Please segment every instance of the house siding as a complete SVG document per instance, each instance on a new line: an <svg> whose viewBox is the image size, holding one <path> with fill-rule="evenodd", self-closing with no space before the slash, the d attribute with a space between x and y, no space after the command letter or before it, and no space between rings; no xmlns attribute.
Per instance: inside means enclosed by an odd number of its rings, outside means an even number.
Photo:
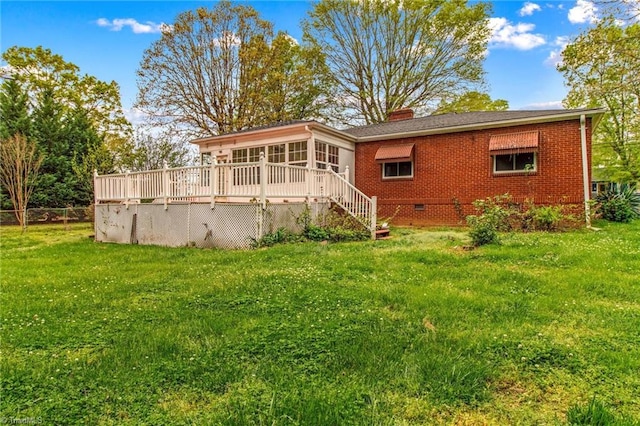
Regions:
<svg viewBox="0 0 640 426"><path fill-rule="evenodd" d="M575 119L566 121L526 125L399 139L357 143L355 153L355 186L368 195L378 197L378 218L393 217L393 223L401 225L448 225L463 224L465 216L474 213L472 202L478 199L509 193L517 203L530 199L537 204L566 205L579 210L584 202L580 129L580 121ZM489 143L491 135L539 130L540 136L536 172L494 176ZM374 160L378 147L391 145L414 144L414 178L405 179L383 180L381 166ZM588 166L591 171L591 119L587 119L587 142ZM425 206L423 210L416 210L417 205Z"/></svg>

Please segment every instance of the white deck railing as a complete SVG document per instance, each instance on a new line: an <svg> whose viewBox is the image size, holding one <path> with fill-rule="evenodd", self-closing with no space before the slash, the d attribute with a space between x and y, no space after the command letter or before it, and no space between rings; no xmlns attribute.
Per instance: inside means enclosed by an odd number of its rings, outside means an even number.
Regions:
<svg viewBox="0 0 640 426"><path fill-rule="evenodd" d="M176 168L165 167L159 170L146 171L94 176L95 204L110 202L132 203L149 202L163 203L166 209L171 202L180 201L210 202L212 207L220 200L252 200L265 206L267 199L301 199L305 200L320 199L329 199L338 204L373 232L376 224L376 197L369 198L348 182L348 169L343 173L337 173L330 169L326 170L266 162L262 154L259 162L245 163L226 163L218 164L214 161L211 165Z"/></svg>

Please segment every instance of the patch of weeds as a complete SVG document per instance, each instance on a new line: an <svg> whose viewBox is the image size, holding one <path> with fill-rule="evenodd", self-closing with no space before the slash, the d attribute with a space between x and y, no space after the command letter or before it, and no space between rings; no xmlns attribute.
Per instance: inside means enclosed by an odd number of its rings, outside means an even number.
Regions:
<svg viewBox="0 0 640 426"><path fill-rule="evenodd" d="M279 228L277 231L263 235L264 236L258 239L251 238L251 244L252 248L269 247L278 244L300 241L300 237L285 228Z"/></svg>
<svg viewBox="0 0 640 426"><path fill-rule="evenodd" d="M581 404L575 404L571 406L567 412L567 423L572 426L608 426L610 425L623 426L630 425L628 426L638 425L639 423L630 419L624 418L619 418L603 403L594 397L587 405Z"/></svg>
<svg viewBox="0 0 640 426"><path fill-rule="evenodd" d="M534 230L545 231L554 231L558 230L560 224L564 217L563 210L563 206L541 206L537 207L532 205L530 209L526 213L531 219Z"/></svg>
<svg viewBox="0 0 640 426"><path fill-rule="evenodd" d="M447 348L439 346L427 347L417 353L413 361L417 368L417 383L421 389L427 391L430 399L440 404L453 405L465 404L474 405L488 400L490 396L488 389L488 383L490 379L490 370L488 364L477 358L472 354L464 353L452 347Z"/></svg>
<svg viewBox="0 0 640 426"><path fill-rule="evenodd" d="M330 241L334 242L347 241L362 241L370 238L370 233L360 221L337 207L333 207L323 216L319 217L314 221L311 215L310 209L307 207L303 213L296 219L297 223L303 227L303 236L310 241Z"/></svg>

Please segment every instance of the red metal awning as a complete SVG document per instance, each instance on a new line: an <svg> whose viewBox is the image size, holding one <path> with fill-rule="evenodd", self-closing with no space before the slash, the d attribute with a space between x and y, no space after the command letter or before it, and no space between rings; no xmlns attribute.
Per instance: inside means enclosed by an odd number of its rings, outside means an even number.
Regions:
<svg viewBox="0 0 640 426"><path fill-rule="evenodd" d="M527 132L513 133L508 134L494 135L490 136L489 149L492 155L509 154L525 152L537 152L539 143L539 131L531 131Z"/></svg>
<svg viewBox="0 0 640 426"><path fill-rule="evenodd" d="M408 144L404 145L383 146L378 149L375 156L375 160L378 162L403 162L412 160L413 154L414 144Z"/></svg>

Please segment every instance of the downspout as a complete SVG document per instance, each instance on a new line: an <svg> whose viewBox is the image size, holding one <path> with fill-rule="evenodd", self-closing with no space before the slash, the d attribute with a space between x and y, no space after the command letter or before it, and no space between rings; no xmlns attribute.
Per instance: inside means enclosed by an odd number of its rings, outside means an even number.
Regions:
<svg viewBox="0 0 640 426"><path fill-rule="evenodd" d="M581 140L582 162L583 182L584 200L585 222L587 228L591 228L590 209L590 191L589 168L587 152L586 129L586 118L584 114L580 116L580 134Z"/></svg>

